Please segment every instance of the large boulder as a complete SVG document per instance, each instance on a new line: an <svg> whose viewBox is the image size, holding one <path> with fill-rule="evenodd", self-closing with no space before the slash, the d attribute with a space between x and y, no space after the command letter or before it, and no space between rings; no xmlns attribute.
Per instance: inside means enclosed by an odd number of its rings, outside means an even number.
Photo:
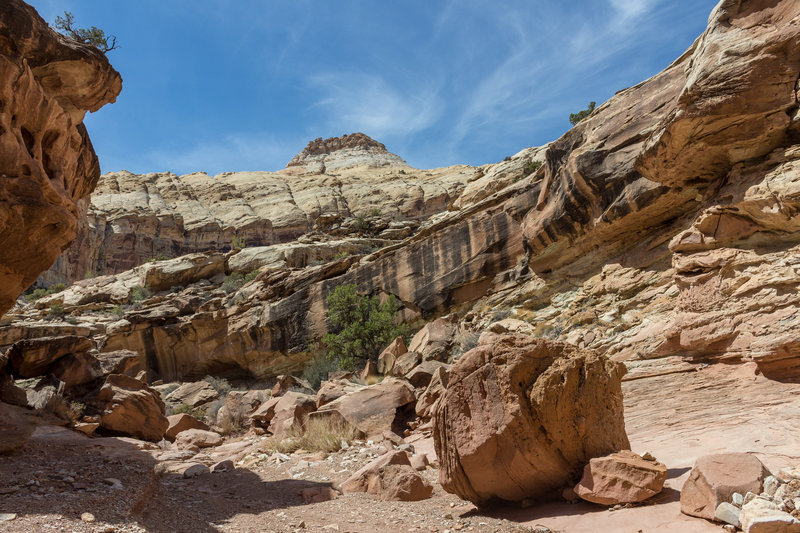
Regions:
<svg viewBox="0 0 800 533"><path fill-rule="evenodd" d="M377 370L380 374L387 375L391 373L397 358L408 351L404 338L400 336L393 341L382 351L377 360Z"/></svg>
<svg viewBox="0 0 800 533"><path fill-rule="evenodd" d="M580 481L574 488L575 493L583 500L604 505L614 505L624 503L634 503L643 501L656 495L662 490L667 477L667 469L664 464L660 463L649 457L644 458L628 450L624 450L602 457L592 458L584 469L583 476Z"/></svg>
<svg viewBox="0 0 800 533"><path fill-rule="evenodd" d="M198 381L183 384L166 396L166 400L171 403L176 404L184 404L192 407L196 407L209 402L218 398L219 394L212 385L205 381Z"/></svg>
<svg viewBox="0 0 800 533"><path fill-rule="evenodd" d="M447 386L449 373L448 369L439 366L434 372L429 384L425 390L418 398L415 408L416 413L420 418L427 419L431 417L433 407L435 403L442 395Z"/></svg>
<svg viewBox="0 0 800 533"><path fill-rule="evenodd" d="M435 449L441 464L440 482L444 489L478 505L484 505L493 500L518 501L551 497L563 487L573 484L589 459L630 448L624 425L621 380L625 372L625 366L588 350L582 350L567 344L529 336L488 334L482 336L478 347L468 352L451 368L448 387L434 408L433 429Z"/></svg>
<svg viewBox="0 0 800 533"><path fill-rule="evenodd" d="M186 413L185 413L168 416L167 418L169 425L165 433L165 438L173 442L178 434L187 430L193 429L206 430L210 429L207 424Z"/></svg>
<svg viewBox="0 0 800 533"><path fill-rule="evenodd" d="M332 416L342 419L354 427L361 433L367 436L380 435L385 431L392 430L398 415L398 409L402 412L405 407L415 402L414 389L407 381L390 377L377 384L365 387L349 393L321 407L313 416Z"/></svg>
<svg viewBox="0 0 800 533"><path fill-rule="evenodd" d="M698 459L682 489L680 500L682 513L712 520L720 503L730 502L733 493L745 494L749 492L756 494L762 493L764 478L770 474L757 457L744 453L723 453L703 456Z"/></svg>
<svg viewBox="0 0 800 533"><path fill-rule="evenodd" d="M310 384L305 380L291 375L280 375L276 377L276 382L271 391L271 395L274 397L280 396L289 391L301 392L305 394L313 394L314 391Z"/></svg>
<svg viewBox="0 0 800 533"><path fill-rule="evenodd" d="M184 449L193 447L204 448L216 446L222 444L222 437L217 433L212 431L200 429L187 429L177 434L175 438L175 446L179 449Z"/></svg>
<svg viewBox="0 0 800 533"><path fill-rule="evenodd" d="M409 351L419 353L423 361L432 360L442 360L446 359L453 344L455 335L457 331L457 323L449 317L443 317L428 323L414 335L408 347Z"/></svg>
<svg viewBox="0 0 800 533"><path fill-rule="evenodd" d="M101 410L99 421L101 428L144 440L157 442L163 438L169 426L169 422L165 415L165 405L157 392L149 387L143 382L129 376L112 374L106 378L106 382L95 397L95 402Z"/></svg>
<svg viewBox="0 0 800 533"><path fill-rule="evenodd" d="M367 492L374 494L386 501L419 501L429 498L433 491L432 485L418 474L411 465L387 465L380 470L378 474L373 480Z"/></svg>
<svg viewBox="0 0 800 533"><path fill-rule="evenodd" d="M440 369L448 371L451 365L441 362L433 360L427 360L429 361L424 361L406 374L405 377L415 388L427 388L431 381L435 372Z"/></svg>
<svg viewBox="0 0 800 533"><path fill-rule="evenodd" d="M134 377L140 372L145 369L145 363L144 358L137 352L129 350L114 351L99 353L97 357L104 375L111 374L122 374Z"/></svg>
<svg viewBox="0 0 800 533"><path fill-rule="evenodd" d="M368 492L372 481L384 467L391 465L411 465L408 454L402 450L397 450L383 454L357 471L344 481L341 487L343 494L362 492Z"/></svg>
<svg viewBox="0 0 800 533"><path fill-rule="evenodd" d="M277 438L281 438L303 429L307 416L316 409L316 397L298 392L288 391L283 396L270 398L254 412L250 416L252 423L257 426L264 428Z"/></svg>
<svg viewBox="0 0 800 533"><path fill-rule="evenodd" d="M49 370L69 388L87 384L104 375L100 363L96 357L92 352L80 352L69 354L61 358Z"/></svg>
<svg viewBox="0 0 800 533"><path fill-rule="evenodd" d="M362 389L364 386L345 379L337 379L322 382L319 390L316 396L316 404L318 409L327 404L349 393Z"/></svg>

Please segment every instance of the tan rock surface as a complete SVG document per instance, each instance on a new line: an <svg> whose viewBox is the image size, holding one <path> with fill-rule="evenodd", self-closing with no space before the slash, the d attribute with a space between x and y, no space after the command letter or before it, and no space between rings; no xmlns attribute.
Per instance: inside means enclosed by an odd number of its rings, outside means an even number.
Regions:
<svg viewBox="0 0 800 533"><path fill-rule="evenodd" d="M94 111L115 100L121 89L121 78L101 52L93 47L65 39L52 30L33 8L18 0L7 0L0 7L0 99L4 103L0 121L0 175L5 176L0 184L0 196L4 199L0 225L0 316L10 309L19 295L44 271L48 269L75 237L79 219L82 215L79 202L90 194L100 175L99 164L82 121L86 111Z"/></svg>
<svg viewBox="0 0 800 533"><path fill-rule="evenodd" d="M318 417L339 416L366 436L381 435L384 431L392 430L399 412L415 402L414 389L407 381L390 377L377 384L362 388L340 397L320 407L318 411L310 416Z"/></svg>
<svg viewBox="0 0 800 533"><path fill-rule="evenodd" d="M386 501L417 501L424 500L430 497L433 491L433 486L420 476L412 466L401 464L391 464L383 467L372 481L367 492L374 494Z"/></svg>
<svg viewBox="0 0 800 533"><path fill-rule="evenodd" d="M342 483L341 491L345 494L359 492L367 492L373 479L379 476L380 469L390 465L404 465L411 466L407 452L397 450L380 456L360 469Z"/></svg>
<svg viewBox="0 0 800 533"><path fill-rule="evenodd" d="M625 431L620 383L625 367L589 351L582 351L568 345L522 336L485 334L477 348L464 355L451 369L447 388L436 406L433 417L436 452L441 464L440 483L444 489L481 506L493 500L517 501L548 497L575 480L583 467L591 458L630 448Z"/></svg>
<svg viewBox="0 0 800 533"><path fill-rule="evenodd" d="M190 448L195 446L199 448L206 448L220 445L223 441L221 436L217 433L212 431L201 429L187 429L178 433L175 437L175 446L179 449L183 449Z"/></svg>
<svg viewBox="0 0 800 533"><path fill-rule="evenodd" d="M686 514L713 520L716 508L721 503L731 501L732 493L737 492L744 495L748 492L761 494L764 478L770 474L757 457L744 453L727 453L700 457L695 464L681 492L681 511Z"/></svg>
<svg viewBox="0 0 800 533"><path fill-rule="evenodd" d="M667 477L667 469L665 465L654 460L648 460L628 450L624 450L602 457L592 458L584 469L582 478L574 488L576 495L584 500L604 505L611 505L640 502L649 499L661 492Z"/></svg>
<svg viewBox="0 0 800 533"><path fill-rule="evenodd" d="M380 374L387 375L391 373L398 358L402 355L408 352L405 341L403 337L398 337L388 345L379 355L377 361L377 370Z"/></svg>
<svg viewBox="0 0 800 533"><path fill-rule="evenodd" d="M165 433L165 438L171 441L174 441L177 435L182 432L191 429L209 430L210 428L205 423L186 413L171 415L167 417L169 425Z"/></svg>
<svg viewBox="0 0 800 533"><path fill-rule="evenodd" d="M107 377L105 383L94 399L101 411L99 422L102 428L115 432L154 442L161 440L169 426L165 413L165 406L158 393L139 380L128 376L111 374Z"/></svg>

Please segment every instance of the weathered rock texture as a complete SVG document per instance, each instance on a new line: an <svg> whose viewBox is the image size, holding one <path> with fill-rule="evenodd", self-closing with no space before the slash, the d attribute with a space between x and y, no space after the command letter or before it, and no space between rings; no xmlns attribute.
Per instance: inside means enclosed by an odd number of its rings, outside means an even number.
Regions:
<svg viewBox="0 0 800 533"><path fill-rule="evenodd" d="M591 458L630 448L624 426L621 384L624 367L590 351L582 351L565 344L523 336L484 334L478 347L464 355L451 369L448 386L434 409L433 423L436 452L441 464L440 482L444 489L481 506L493 500L516 501L549 497L562 488L575 482L584 466Z"/></svg>
<svg viewBox="0 0 800 533"><path fill-rule="evenodd" d="M110 65L105 56L92 46L79 44L61 36L51 29L32 7L19 0L7 0L0 5L0 315L10 309L18 296L44 271L48 269L75 237L79 220L83 215L81 202L93 189L100 174L99 164L82 121L86 111L95 111L115 99L121 89L121 77Z"/></svg>
<svg viewBox="0 0 800 533"><path fill-rule="evenodd" d="M667 477L667 469L665 465L656 461L652 458L644 458L628 450L624 450L602 457L592 458L584 469L583 476L579 482L574 488L574 492L582 499L604 505L611 505L640 502L652 497L661 492Z"/></svg>
<svg viewBox="0 0 800 533"><path fill-rule="evenodd" d="M468 318L445 341L437 360L451 357L461 344L457 335L485 328L508 313L530 324L530 334L571 342L627 363L634 378L705 360L754 360L763 374L778 379L797 379L800 325L800 216L800 128L798 124L797 83L800 72L800 4L786 0L744 3L725 0L710 15L708 28L687 52L661 73L614 96L559 139L540 149L526 149L504 162L475 169L454 168L426 173L403 167L357 164L326 175L309 162L272 174L234 174L218 177L153 175L138 183L122 174L107 177L95 199L114 220L106 251L123 250L114 270L162 251L185 252L184 242L225 249L234 229L254 244L269 220L287 239L316 225L317 233L305 235L301 243L249 248L225 258L224 274L262 269L257 279L233 293L221 294L213 277L146 301L114 323L98 316L94 332L103 350L135 349L144 355L152 375L171 379L238 370L262 377L299 370L307 359L309 341L326 333L326 295L338 285L354 282L362 293L396 295L406 319L434 318L456 309ZM81 282L67 291L64 302L85 302L68 311L105 312L124 301L144 273L140 270ZM367 213L374 207L402 218L432 215L417 226L382 230L372 237L382 241L343 258L338 251L358 232L340 218ZM173 225L179 212L184 227L175 233L178 244L137 244L131 235L173 235L155 224ZM320 142L302 157L334 157ZM472 183L486 184L489 175L499 183L488 195ZM356 140L347 150L379 151ZM261 199L256 204L239 201L245 191ZM199 204L214 199L218 215ZM226 200L208 187L227 191ZM198 232L186 232L189 218ZM41 304L58 303L58 294ZM364 219L377 225L382 217Z"/></svg>
<svg viewBox="0 0 800 533"><path fill-rule="evenodd" d="M75 281L84 277L87 271L97 274L115 274L134 267L154 257L174 257L190 253L233 248L235 238L249 247L262 246L291 241L315 229L336 233L347 230L343 220L373 215L385 218L384 224L371 219L366 232L392 238L404 235L402 221L422 219L445 210L459 195L465 184L477 171L473 167L462 166L422 171L410 167L379 143L362 134L314 141L282 171L224 173L213 177L200 173L178 176L171 173L136 175L125 171L106 174L100 180L88 209L87 222L75 245L43 279L46 283Z"/></svg>
<svg viewBox="0 0 800 533"><path fill-rule="evenodd" d="M745 494L751 492L759 495L762 491L764 479L769 473L757 457L743 453L727 453L699 457L681 491L681 511L686 514L712 520L719 503L730 502L733 493Z"/></svg>

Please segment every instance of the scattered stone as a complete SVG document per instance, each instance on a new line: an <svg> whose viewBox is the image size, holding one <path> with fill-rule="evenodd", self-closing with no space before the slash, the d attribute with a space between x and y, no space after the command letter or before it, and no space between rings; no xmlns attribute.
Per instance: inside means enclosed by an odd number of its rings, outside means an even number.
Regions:
<svg viewBox="0 0 800 533"><path fill-rule="evenodd" d="M764 479L768 474L766 468L755 456L744 453L724 453L699 457L681 491L681 511L685 514L713 520L716 509L722 502L730 502L734 492L743 493L751 492L756 494L761 492Z"/></svg>
<svg viewBox="0 0 800 533"><path fill-rule="evenodd" d="M211 468L211 473L232 472L235 468L234 464L232 460L224 460L214 464Z"/></svg>
<svg viewBox="0 0 800 533"><path fill-rule="evenodd" d="M418 501L426 499L431 496L433 489L432 485L422 478L410 465L390 464L380 469L379 473L371 478L367 492L379 496L382 500L391 501Z"/></svg>
<svg viewBox="0 0 800 533"><path fill-rule="evenodd" d="M358 492L367 492L369 488L371 480L378 475L381 468L390 465L411 465L407 452L399 451L392 451L394 452L384 454L363 467L348 478L342 485L342 493L346 494Z"/></svg>
<svg viewBox="0 0 800 533"><path fill-rule="evenodd" d="M326 486L319 486L305 489L299 494L304 504L319 503L335 499L338 497L338 493L333 488Z"/></svg>
<svg viewBox="0 0 800 533"><path fill-rule="evenodd" d="M746 533L800 533L800 522L791 515L780 510L778 506L769 500L757 497L742 507L740 515L741 529Z"/></svg>
<svg viewBox="0 0 800 533"><path fill-rule="evenodd" d="M217 446L222 444L222 437L216 432L197 429L188 429L177 434L175 438L175 444L178 449L188 449L193 446L200 448L205 448Z"/></svg>
<svg viewBox="0 0 800 533"><path fill-rule="evenodd" d="M16 519L17 515L16 513L0 513L0 521L11 521Z"/></svg>
<svg viewBox="0 0 800 533"><path fill-rule="evenodd" d="M731 503L740 508L744 503L744 497L741 493L735 492L734 492L731 497Z"/></svg>
<svg viewBox="0 0 800 533"><path fill-rule="evenodd" d="M575 493L584 500L604 505L641 502L658 494L662 489L667 477L667 468L663 464L653 460L647 460L628 450L624 450L602 457L594 458L585 466L582 479L574 488Z"/></svg>
<svg viewBox="0 0 800 533"><path fill-rule="evenodd" d="M723 502L716 508L714 517L715 519L732 525L736 527L740 527L740 513L741 511L738 507L731 503Z"/></svg>
<svg viewBox="0 0 800 533"><path fill-rule="evenodd" d="M83 522L90 523L94 523L96 520L94 515L90 513L86 512L81 514L81 517L80 517Z"/></svg>
<svg viewBox="0 0 800 533"><path fill-rule="evenodd" d="M411 457L410 462L411 466L417 471L424 471L429 464L429 462L426 454L419 454Z"/></svg>
<svg viewBox="0 0 800 533"><path fill-rule="evenodd" d="M113 490L121 490L124 488L122 483L119 479L113 478L106 478L102 481L107 485L109 485L109 488Z"/></svg>
<svg viewBox="0 0 800 533"><path fill-rule="evenodd" d="M182 474L183 478L190 478L210 473L209 468L203 464L195 463L196 464L191 464L182 469Z"/></svg>
<svg viewBox="0 0 800 533"><path fill-rule="evenodd" d="M96 430L100 425L99 423L76 423L73 429L88 436L93 435Z"/></svg>

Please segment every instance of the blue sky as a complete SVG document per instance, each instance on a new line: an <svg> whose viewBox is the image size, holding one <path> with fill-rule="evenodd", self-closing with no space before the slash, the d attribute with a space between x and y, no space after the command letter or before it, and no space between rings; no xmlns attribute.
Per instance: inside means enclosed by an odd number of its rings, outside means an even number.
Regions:
<svg viewBox="0 0 800 533"><path fill-rule="evenodd" d="M406 0L399 2L280 0L139 0L133 3L101 0L28 0L49 23L65 10L73 12L79 26L95 25L117 36L120 47L108 56L125 81L118 102L86 117L86 122L104 172L125 169L139 173L170 170L179 174L197 171L279 170L312 139L363 131L418 168L497 162L525 147L540 145L558 137L569 128L568 115L585 107L590 100L600 102L662 70L685 50L703 30L717 0L452 0L448 1Z"/></svg>

